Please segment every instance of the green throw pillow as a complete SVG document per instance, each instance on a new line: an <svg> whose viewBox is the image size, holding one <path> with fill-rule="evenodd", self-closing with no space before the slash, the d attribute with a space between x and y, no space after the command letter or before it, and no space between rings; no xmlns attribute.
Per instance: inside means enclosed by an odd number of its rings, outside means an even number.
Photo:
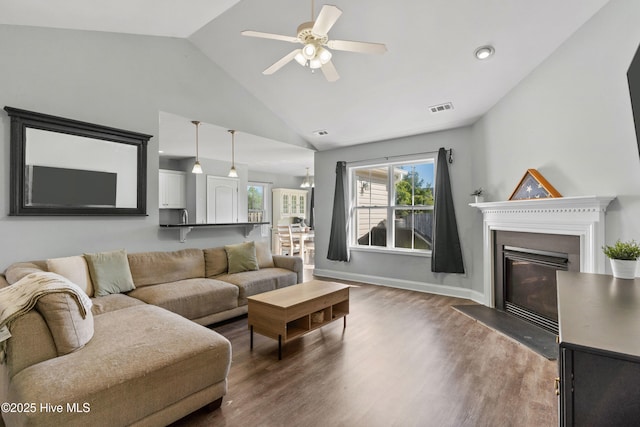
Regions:
<svg viewBox="0 0 640 427"><path fill-rule="evenodd" d="M116 251L104 252L93 254L84 254L89 270L94 287L94 293L96 297L125 292L135 289L125 249Z"/></svg>
<svg viewBox="0 0 640 427"><path fill-rule="evenodd" d="M239 244L225 246L225 250L227 254L228 266L228 274L246 271L251 271L259 269L256 253L255 243L253 241Z"/></svg>

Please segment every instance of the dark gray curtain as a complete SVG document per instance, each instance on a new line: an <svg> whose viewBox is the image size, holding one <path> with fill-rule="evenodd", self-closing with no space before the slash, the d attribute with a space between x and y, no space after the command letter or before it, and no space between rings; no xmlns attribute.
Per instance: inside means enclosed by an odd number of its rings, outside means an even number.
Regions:
<svg viewBox="0 0 640 427"><path fill-rule="evenodd" d="M311 188L310 203L309 222L308 226L312 229L314 229L314 187Z"/></svg>
<svg viewBox="0 0 640 427"><path fill-rule="evenodd" d="M437 162L436 183L434 203L434 219L431 270L433 272L460 273L464 273L461 245L460 244L451 189L447 160L447 150L440 148L438 154Z"/></svg>
<svg viewBox="0 0 640 427"><path fill-rule="evenodd" d="M346 230L347 208L345 187L346 179L346 162L341 161L336 164L336 177L332 220L331 225L329 245L327 259L337 261L343 261L348 262L347 239Z"/></svg>

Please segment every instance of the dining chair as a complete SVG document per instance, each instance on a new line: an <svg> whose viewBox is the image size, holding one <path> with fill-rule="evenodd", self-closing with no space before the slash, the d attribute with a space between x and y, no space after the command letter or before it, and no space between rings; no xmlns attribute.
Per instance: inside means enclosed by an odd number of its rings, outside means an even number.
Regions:
<svg viewBox="0 0 640 427"><path fill-rule="evenodd" d="M286 251L286 255L291 255L300 254L300 244L295 242L292 234L290 225L277 225L277 233L278 239L280 246L280 254L284 255Z"/></svg>

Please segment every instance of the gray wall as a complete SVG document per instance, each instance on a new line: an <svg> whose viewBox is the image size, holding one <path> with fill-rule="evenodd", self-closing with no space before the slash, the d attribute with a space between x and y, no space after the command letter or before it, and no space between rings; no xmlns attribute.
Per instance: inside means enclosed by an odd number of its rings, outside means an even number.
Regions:
<svg viewBox="0 0 640 427"><path fill-rule="evenodd" d="M468 205L470 192L481 185L487 192L486 201L507 200L527 168L536 168L563 196L598 195L614 195L618 198L608 207L606 237L609 244L619 238L640 240L640 163L626 77L626 72L640 41L640 3L636 0L612 0L475 124L469 128L317 153L316 158L316 187L317 235L316 266L323 274L430 291L477 298L482 291L482 214ZM353 252L351 263L339 263L326 260L333 192L335 163L340 160L348 161L431 150L440 146L453 147L456 159L450 170L467 275L435 275L429 272L428 260L406 256Z"/></svg>
<svg viewBox="0 0 640 427"><path fill-rule="evenodd" d="M317 273L329 277L366 281L367 282L471 298L480 297L472 288L475 282L477 290L482 290L482 257L472 253L474 239L476 210L467 205L472 201L469 195L476 186L471 177L471 156L472 134L470 126L449 131L414 136L366 144L316 153L314 166L316 182L316 251L315 264ZM358 251L352 251L350 263L330 261L326 259L331 221L335 180L335 166L338 161L352 162L383 157L436 151L441 147L453 149L454 163L449 166L454 202L463 252L466 274L454 274L432 273L430 269L431 258L407 255Z"/></svg>
<svg viewBox="0 0 640 427"><path fill-rule="evenodd" d="M636 0L612 0L478 122L473 127L473 179L488 190L488 200L506 200L527 168L535 168L564 196L613 195L618 197L609 207L606 217L606 239L609 244L619 238L640 240L640 163L626 73L640 40L640 3ZM476 227L482 226L478 217Z"/></svg>
<svg viewBox="0 0 640 427"><path fill-rule="evenodd" d="M0 178L0 270L15 261L63 256L88 252L124 248L129 251L170 250L188 247L207 247L242 241L246 238L240 229L210 229L193 231L188 235L186 244L179 244L177 230L159 230L158 195L158 151L159 111L168 111L186 117L196 117L209 123L219 123L257 135L306 147L306 142L290 131L275 115L248 93L186 40L178 39L0 25L0 106L10 106L154 135L148 147L148 168L147 217L116 218L112 217L9 217L9 120L4 112L0 113L0 162L3 166Z"/></svg>

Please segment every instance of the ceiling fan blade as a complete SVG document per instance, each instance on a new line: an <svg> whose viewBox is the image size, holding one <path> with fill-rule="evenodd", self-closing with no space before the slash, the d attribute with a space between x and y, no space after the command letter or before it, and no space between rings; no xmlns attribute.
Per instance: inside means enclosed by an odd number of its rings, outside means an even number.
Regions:
<svg viewBox="0 0 640 427"><path fill-rule="evenodd" d="M333 82L339 79L339 75L332 61L328 61L328 62L323 65L322 65L321 69L325 77L329 82Z"/></svg>
<svg viewBox="0 0 640 427"><path fill-rule="evenodd" d="M335 6L331 5L324 5L321 10L312 28L312 34L317 37L326 36L331 28L335 23L342 13L340 9Z"/></svg>
<svg viewBox="0 0 640 427"><path fill-rule="evenodd" d="M245 36L261 38L272 39L281 41L285 41L293 43L296 43L300 41L297 37L288 36L270 33L267 33L250 30L245 30L240 33Z"/></svg>
<svg viewBox="0 0 640 427"><path fill-rule="evenodd" d="M292 60L293 60L296 55L302 50L300 49L296 49L291 52L285 56L263 71L263 75L269 75L274 73Z"/></svg>
<svg viewBox="0 0 640 427"><path fill-rule="evenodd" d="M355 52L361 53L380 54L384 53L388 50L385 45L380 43L374 43L353 41L339 40L330 40L326 43L328 47L335 50Z"/></svg>

